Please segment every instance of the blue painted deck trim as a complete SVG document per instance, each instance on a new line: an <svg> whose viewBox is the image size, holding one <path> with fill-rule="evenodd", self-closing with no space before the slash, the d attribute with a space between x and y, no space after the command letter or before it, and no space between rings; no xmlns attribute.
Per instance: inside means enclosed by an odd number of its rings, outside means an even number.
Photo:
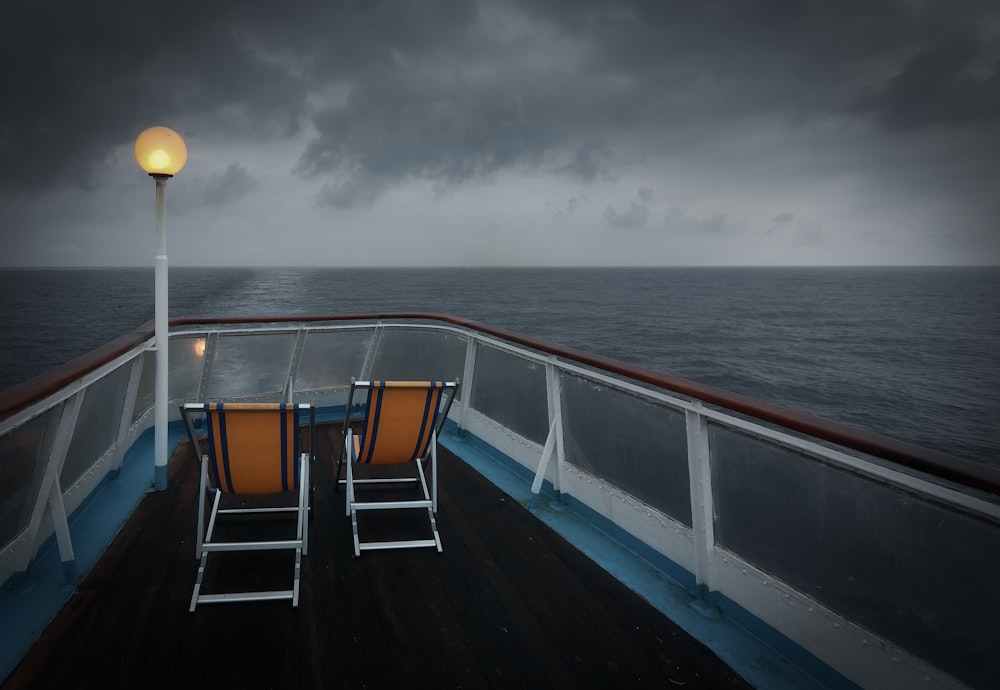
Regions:
<svg viewBox="0 0 1000 690"><path fill-rule="evenodd" d="M699 594L695 576L683 567L657 552L578 500L560 493L558 502L551 481L543 482L542 499L535 502L532 512L547 525L709 648L754 686L778 690L836 689L857 690L858 686L800 646L734 602L718 593L710 593L707 598ZM442 444L523 505L528 506L534 497L530 489L534 475L518 462L479 438L461 430L449 419L440 438Z"/></svg>
<svg viewBox="0 0 1000 690"><path fill-rule="evenodd" d="M155 474L152 459L154 455L154 429L150 428L140 436L126 452L120 470L109 473L83 502L68 518L75 557L75 571L73 579L68 579L54 535L42 543L34 560L25 573L16 574L0 587L0 680L8 675L72 595L79 579L93 567L147 492L154 486ZM185 434L179 421L169 427L168 445L172 450Z"/></svg>

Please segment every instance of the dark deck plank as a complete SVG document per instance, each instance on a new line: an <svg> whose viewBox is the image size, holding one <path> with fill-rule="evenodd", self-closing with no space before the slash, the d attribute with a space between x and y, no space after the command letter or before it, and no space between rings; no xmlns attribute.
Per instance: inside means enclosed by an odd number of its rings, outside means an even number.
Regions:
<svg viewBox="0 0 1000 690"><path fill-rule="evenodd" d="M310 552L303 560L301 601L298 610L286 602L203 605L192 615L186 611L196 572L194 548L197 467L188 444L181 444L170 461L168 490L148 495L103 557L3 685L3 689L51 687L317 688L446 687L466 688L627 687L737 688L749 686L718 658L460 460L442 449L439 524L445 553L428 549L366 553L354 559L350 520L344 514L342 491L335 493L331 457L338 429L325 425L318 436ZM247 577L251 587L276 576L282 588L292 579L290 555L271 553L243 556L222 553L213 577ZM379 529L375 522L364 522L361 529Z"/></svg>

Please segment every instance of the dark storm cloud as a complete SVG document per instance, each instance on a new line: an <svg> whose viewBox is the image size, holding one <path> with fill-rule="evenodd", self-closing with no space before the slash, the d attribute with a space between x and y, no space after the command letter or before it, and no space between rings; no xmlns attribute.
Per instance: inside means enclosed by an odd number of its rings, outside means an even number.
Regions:
<svg viewBox="0 0 1000 690"><path fill-rule="evenodd" d="M4 6L0 60L7 66L0 75L4 104L0 118L0 193L32 191L64 178L88 185L91 174L100 170L109 149L152 123L179 123L190 133L236 136L294 131L305 94L304 85L280 66L268 61L241 37L234 3L178 1L165 6L153 3L113 2L94 4L67 2L21 3L19 7Z"/></svg>
<svg viewBox="0 0 1000 690"><path fill-rule="evenodd" d="M288 137L307 125L316 134L301 152L297 173L327 182L319 202L339 207L369 204L401 180L425 179L453 187L503 171L541 170L588 182L611 179L633 160L699 155L715 149L717 128L738 132L764 121L801 129L834 118L866 118L884 128L935 127L959 122L997 131L997 10L993 2L926 3L909 0L750 0L606 2L602 0L382 2L273 2L262 0L178 0L167 5L130 1L91 4L53 0L5 7L0 54L6 68L0 78L0 195L31 193L63 178L98 185L107 151L151 123L169 123L194 137L258 140ZM634 213L614 210L605 220L615 226ZM995 162L986 167L990 178L999 175Z"/></svg>
<svg viewBox="0 0 1000 690"><path fill-rule="evenodd" d="M859 109L874 111L888 128L905 130L938 125L956 125L1000 122L1000 55L986 55L980 41L972 35L960 35L931 44L908 59L900 72L891 78L879 91L866 94L859 99Z"/></svg>
<svg viewBox="0 0 1000 690"><path fill-rule="evenodd" d="M400 179L423 178L454 184L509 169L532 168L571 175L585 182L614 178L616 166L641 154L681 156L713 149L712 127L732 128L768 119L780 125L805 128L832 118L868 117L889 128L906 115L934 123L927 113L910 113L912 73L920 75L942 32L963 32L998 13L988 3L962 2L946 7L935 3L849 1L845 2L577 2L521 2L517 6L527 20L518 32L483 34L481 19L470 13L435 33L433 43L395 42L390 34L378 59L347 76L350 96L314 115L317 135L302 157L301 172L338 175L328 200L339 206L372 201L378 194L358 194L357 187L387 186ZM925 90L930 99L955 99L943 114L975 119L989 128L994 107L991 98L966 95L979 85L985 90L996 80L995 73L978 84L964 82L961 69L974 57L962 54ZM870 108L858 109L863 94L869 94ZM632 217L618 211L605 219Z"/></svg>
<svg viewBox="0 0 1000 690"><path fill-rule="evenodd" d="M411 175L453 181L481 175L495 169L534 162L544 141L535 130L525 125L516 96L497 84L424 70L411 70L399 65L389 65L382 69L368 71L365 79L354 85L345 105L321 111L313 120L319 135L303 155L302 168L307 172L355 171L362 175L402 177Z"/></svg>
<svg viewBox="0 0 1000 690"><path fill-rule="evenodd" d="M301 159L300 172L307 174L334 173L347 179L336 186L351 189L358 182L388 182L408 178L431 179L450 185L486 177L500 170L546 169L588 181L607 176L612 152L602 139L602 113L595 110L595 101L624 98L621 86L582 82L574 67L537 65L536 59L545 62L545 46L532 45L529 51L519 39L479 36L480 27L469 26L458 35L440 37L451 41L455 50L441 53L441 42L433 50L410 54L393 50L392 59L365 66L353 79L346 100L319 111L312 120L318 135L309 145Z"/></svg>

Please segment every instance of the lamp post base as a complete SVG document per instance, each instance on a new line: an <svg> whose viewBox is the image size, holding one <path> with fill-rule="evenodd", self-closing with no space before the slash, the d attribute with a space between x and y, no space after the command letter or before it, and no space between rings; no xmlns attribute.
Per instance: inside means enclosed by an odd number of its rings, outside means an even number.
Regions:
<svg viewBox="0 0 1000 690"><path fill-rule="evenodd" d="M168 484L167 471L167 467L158 465L155 466L154 479L154 489L157 491L162 491L166 490Z"/></svg>

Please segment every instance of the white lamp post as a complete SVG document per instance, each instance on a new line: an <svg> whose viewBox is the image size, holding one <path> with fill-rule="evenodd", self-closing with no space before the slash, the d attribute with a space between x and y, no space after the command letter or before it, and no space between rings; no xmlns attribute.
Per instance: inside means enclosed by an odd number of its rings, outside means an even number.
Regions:
<svg viewBox="0 0 1000 690"><path fill-rule="evenodd" d="M167 485L168 436L167 430L168 380L168 287L165 233L165 181L184 168L187 158L187 149L182 137L168 127L157 126L146 129L135 140L134 153L139 166L155 180L156 192L155 314L155 335L156 357L154 430L155 464L155 490L164 490Z"/></svg>

